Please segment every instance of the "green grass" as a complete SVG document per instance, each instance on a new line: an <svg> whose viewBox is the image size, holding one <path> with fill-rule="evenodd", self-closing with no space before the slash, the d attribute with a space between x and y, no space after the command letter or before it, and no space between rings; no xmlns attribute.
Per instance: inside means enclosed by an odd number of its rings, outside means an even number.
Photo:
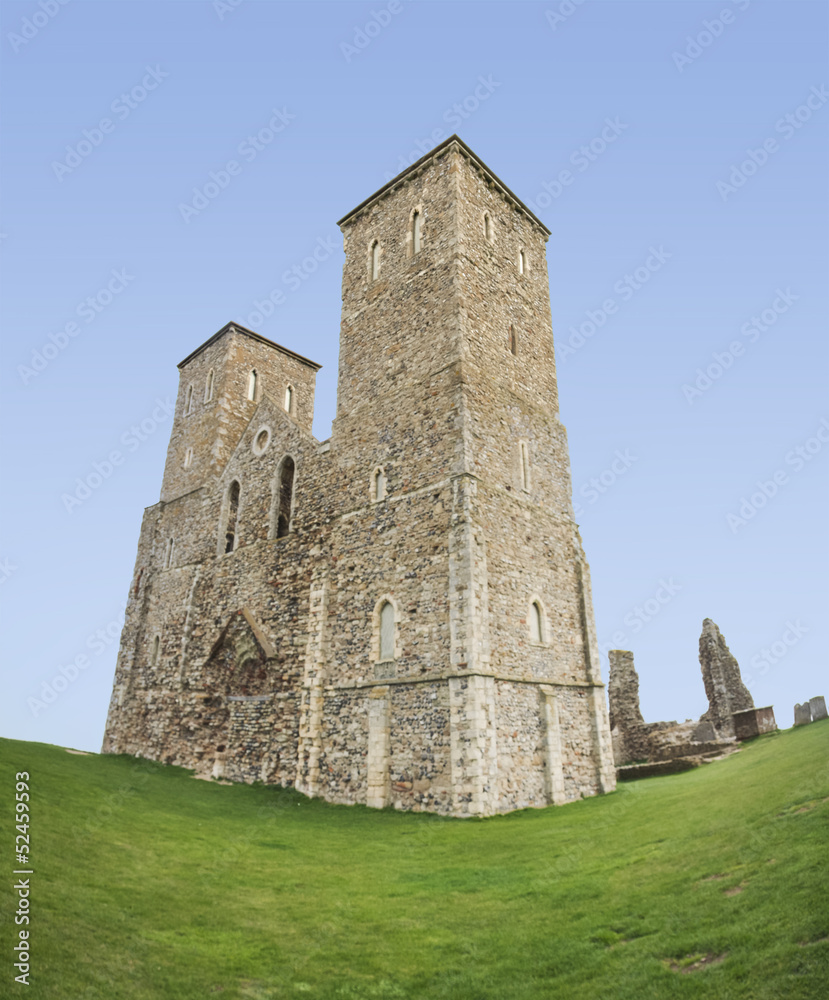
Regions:
<svg viewBox="0 0 829 1000"><path fill-rule="evenodd" d="M1 995L72 1000L247 998L510 998L590 998L693 998L770 1000L825 997L829 980L829 894L826 880L829 804L829 721L756 739L730 759L682 774L623 784L614 795L474 822L331 805L269 786L222 786L192 779L189 772L123 757L77 756L43 744L2 741L2 790L13 801L14 771L29 771L32 794L32 986L13 983L12 827L5 823Z"/></svg>

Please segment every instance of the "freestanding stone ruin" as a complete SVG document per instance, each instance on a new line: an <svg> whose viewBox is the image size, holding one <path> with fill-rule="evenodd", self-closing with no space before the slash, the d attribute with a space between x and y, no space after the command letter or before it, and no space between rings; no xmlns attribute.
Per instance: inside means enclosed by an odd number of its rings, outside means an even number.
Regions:
<svg viewBox="0 0 829 1000"><path fill-rule="evenodd" d="M717 625L707 617L704 622L699 642L699 657L705 689L710 708L700 717L700 722L711 722L718 738L735 737L735 730L732 713L754 708L754 703L751 695L743 683L737 661L731 653Z"/></svg>
<svg viewBox="0 0 829 1000"><path fill-rule="evenodd" d="M615 778L587 564L574 518L566 436L559 419L545 243L550 231L457 136L451 137L365 200L340 221L345 249L337 411L330 439L320 442L311 435L317 363L231 322L180 362L180 386L159 503L145 511L105 734L104 751L140 755L236 780L278 783L333 801L473 817L562 802L614 789Z"/></svg>
<svg viewBox="0 0 829 1000"><path fill-rule="evenodd" d="M812 721L815 721L829 717L829 712L828 714L824 696L817 696L810 699L809 703Z"/></svg>

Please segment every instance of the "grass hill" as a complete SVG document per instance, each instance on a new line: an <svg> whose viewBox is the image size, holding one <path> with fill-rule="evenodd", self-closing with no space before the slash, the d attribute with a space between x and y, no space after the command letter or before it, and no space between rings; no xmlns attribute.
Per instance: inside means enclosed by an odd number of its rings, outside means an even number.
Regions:
<svg viewBox="0 0 829 1000"><path fill-rule="evenodd" d="M829 830L829 721L756 739L731 758L683 774L629 783L610 796L478 821L334 806L274 787L218 784L194 780L187 771L123 757L80 755L42 744L2 741L2 787L13 801L15 772L29 771L31 794L31 986L15 984L11 946L17 941L11 823L5 823L2 996L72 1000L176 1000L293 998L403 1000L710 998L714 1000L791 1000L829 996L829 899L826 871Z"/></svg>

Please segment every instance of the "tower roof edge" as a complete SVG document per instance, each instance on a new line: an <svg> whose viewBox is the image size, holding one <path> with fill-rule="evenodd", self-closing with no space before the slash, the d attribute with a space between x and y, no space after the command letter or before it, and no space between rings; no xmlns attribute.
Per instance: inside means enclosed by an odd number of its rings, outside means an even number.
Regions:
<svg viewBox="0 0 829 1000"><path fill-rule="evenodd" d="M237 332L258 341L279 351L312 368L316 371L320 370L322 365L311 360L235 322L229 322L180 362L177 366L180 370L200 353L219 339L226 333Z"/></svg>
<svg viewBox="0 0 829 1000"><path fill-rule="evenodd" d="M453 134L389 181L339 220L336 224L340 227L361 213L372 204L389 193L407 177L417 172L429 161L453 146L480 169L495 186L499 188L504 197L527 215L545 233L545 238L551 236L551 231L535 214L477 155L457 134Z"/></svg>

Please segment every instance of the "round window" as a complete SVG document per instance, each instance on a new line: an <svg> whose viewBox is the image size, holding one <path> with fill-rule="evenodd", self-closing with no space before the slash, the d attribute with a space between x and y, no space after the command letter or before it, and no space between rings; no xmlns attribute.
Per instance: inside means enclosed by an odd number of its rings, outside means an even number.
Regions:
<svg viewBox="0 0 829 1000"><path fill-rule="evenodd" d="M269 428L263 426L257 433L254 438L253 445L253 451L256 456L260 456L264 454L270 444L271 436L271 432Z"/></svg>

